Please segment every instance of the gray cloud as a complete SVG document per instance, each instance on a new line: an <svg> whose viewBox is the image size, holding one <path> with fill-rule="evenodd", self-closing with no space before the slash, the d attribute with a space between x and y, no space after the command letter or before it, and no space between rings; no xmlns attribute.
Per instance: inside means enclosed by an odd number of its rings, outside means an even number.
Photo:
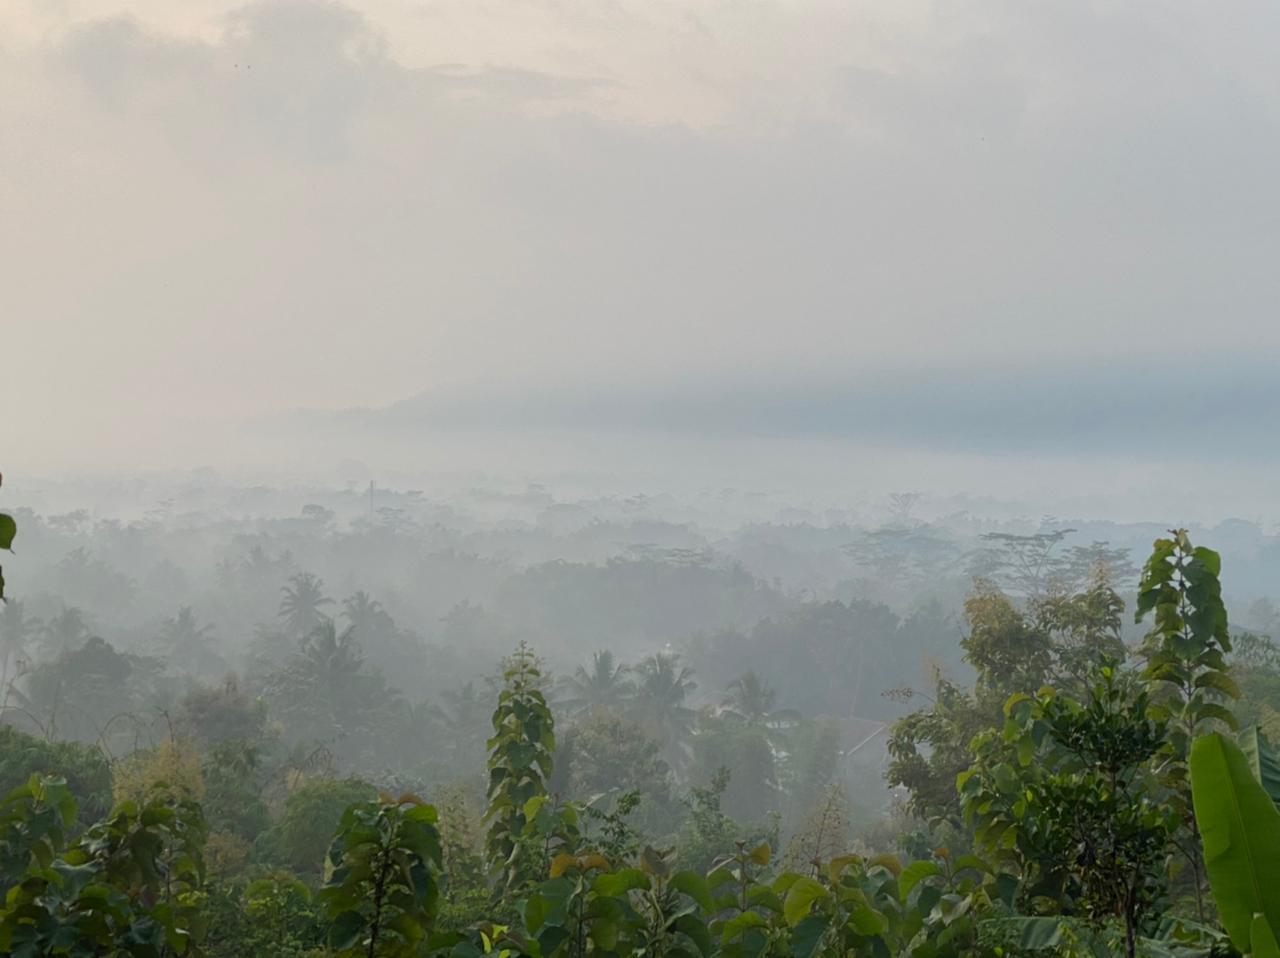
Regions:
<svg viewBox="0 0 1280 958"><path fill-rule="evenodd" d="M732 408L786 398L776 429L808 430L874 399L887 408L917 408L893 384L952 369L941 407L981 403L988 369L1060 369L1065 389L1103 359L1127 355L1134 365L1212 351L1223 369L1276 356L1274 238L1280 203L1271 183L1280 153L1272 60L1277 14L1259 2L1216 14L1189 2L1118 7L978 1L943 7L822 9L819 5L616 4L510 5L511 22L540 25L524 57L512 32L506 59L413 61L399 53L410 27L369 8L310 2L254 4L226 20L213 38L133 17L68 25L39 45L0 54L0 157L10 181L0 185L0 243L13 274L3 328L6 351L22 357L2 386L9 409L38 395L48 415L16 427L16 448L31 460L162 455L174 430L301 407L383 406L426 389L489 396L514 416L549 393L589 408L617 388L636 410L668 409L669 426L713 418L720 389ZM441 5L416 17L414 30L453 29L462 42L497 23L494 8ZM875 382L880 393L833 394L826 384ZM1032 407L1046 423L1063 407L1054 393ZM1106 430L1107 399L1081 418ZM947 442L940 426L919 441Z"/></svg>

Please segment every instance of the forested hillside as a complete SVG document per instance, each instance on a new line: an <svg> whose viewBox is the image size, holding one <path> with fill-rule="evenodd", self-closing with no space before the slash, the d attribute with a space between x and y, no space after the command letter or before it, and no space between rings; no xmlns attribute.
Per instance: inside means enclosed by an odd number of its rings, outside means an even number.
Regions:
<svg viewBox="0 0 1280 958"><path fill-rule="evenodd" d="M7 898L0 916L0 945L15 954L393 955L954 956L1045 954L1270 955L1266 875L1275 806L1238 813L1218 807L1228 794L1280 796L1268 734L1280 735L1280 649L1260 630L1229 626L1220 556L1180 532L1161 538L1140 570L1131 550L1049 523L1029 531L913 517L916 497L897 496L880 524L769 524L711 534L695 524L616 516L544 505L531 522L423 515L422 504L348 516L311 502L293 519L152 515L125 522L19 511L10 523L7 601L0 616L4 652L0 843ZM1267 627L1272 607L1255 599L1239 615ZM804 589L786 583L827 562L831 567ZM1236 903L1253 886L1266 902Z"/></svg>

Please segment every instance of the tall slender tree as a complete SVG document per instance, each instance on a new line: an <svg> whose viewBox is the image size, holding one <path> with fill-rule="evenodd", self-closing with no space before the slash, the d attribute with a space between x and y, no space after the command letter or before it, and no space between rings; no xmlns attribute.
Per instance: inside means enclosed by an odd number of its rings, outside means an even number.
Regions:
<svg viewBox="0 0 1280 958"><path fill-rule="evenodd" d="M799 721L800 714L794 709L776 709L776 690L754 670L750 670L729 683L722 705L726 714L741 721L749 727L763 731L775 748L781 746L787 731Z"/></svg>
<svg viewBox="0 0 1280 958"><path fill-rule="evenodd" d="M693 731L696 713L687 703L696 686L691 668L682 664L677 653L659 652L641 661L633 670L637 678L637 687L632 706L633 715L646 732L662 744L663 758L673 770L688 764L688 743Z"/></svg>
<svg viewBox="0 0 1280 958"><path fill-rule="evenodd" d="M1191 868L1191 879L1201 920L1205 913L1203 894L1205 881L1203 851L1193 807L1188 766L1193 739L1217 725L1235 729L1237 722L1228 704L1240 695L1238 686L1229 673L1226 656L1231 650L1227 611L1221 596L1221 557L1212 549L1193 546L1185 529L1176 529L1169 538L1157 539L1142 573L1136 610L1137 623L1152 615L1152 627L1144 640L1145 676L1152 692L1152 717L1170 723L1168 740L1160 770L1186 826L1186 834L1179 845Z"/></svg>
<svg viewBox="0 0 1280 958"><path fill-rule="evenodd" d="M333 604L333 600L324 594L324 584L322 579L308 572L294 574L282 589L282 598L279 613L287 633L294 638L300 638L308 635L322 623L327 617L322 610L326 606Z"/></svg>
<svg viewBox="0 0 1280 958"><path fill-rule="evenodd" d="M542 689L545 680L539 660L523 642L514 654L504 661L503 683L492 719L493 734L488 743L488 805L484 818L488 828L485 845L489 865L506 888L515 888L537 878L537 857L524 839L530 812L537 799L545 799L555 751L554 720Z"/></svg>
<svg viewBox="0 0 1280 958"><path fill-rule="evenodd" d="M209 675L226 674L227 668L226 660L217 652L213 638L214 626L210 623L200 623L191 607L185 605L180 607L176 615L163 621L157 638L165 652L173 661L180 662L190 671Z"/></svg>

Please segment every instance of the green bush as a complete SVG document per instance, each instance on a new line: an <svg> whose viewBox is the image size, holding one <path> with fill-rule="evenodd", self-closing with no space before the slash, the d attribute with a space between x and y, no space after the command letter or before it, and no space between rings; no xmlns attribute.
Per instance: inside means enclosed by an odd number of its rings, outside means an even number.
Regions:
<svg viewBox="0 0 1280 958"><path fill-rule="evenodd" d="M79 809L79 821L90 824L105 816L112 808L113 776L107 759L99 749L73 742L47 742L9 726L0 725L0 798L26 784L33 775L58 777L64 780Z"/></svg>
<svg viewBox="0 0 1280 958"><path fill-rule="evenodd" d="M322 872L327 849L348 806L376 798L377 790L362 779L349 778L341 780L325 779L309 781L298 786L287 798L281 818L258 838L256 850L258 859L263 862L288 868L300 875L315 878Z"/></svg>

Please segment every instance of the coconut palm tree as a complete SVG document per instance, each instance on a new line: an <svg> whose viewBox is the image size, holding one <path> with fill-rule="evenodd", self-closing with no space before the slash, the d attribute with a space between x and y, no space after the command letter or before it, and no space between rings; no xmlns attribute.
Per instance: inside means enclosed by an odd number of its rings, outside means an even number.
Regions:
<svg viewBox="0 0 1280 958"><path fill-rule="evenodd" d="M212 624L200 624L190 606L181 606L176 616L167 619L162 623L158 638L161 645L172 660L181 661L194 671L212 673L225 672L226 661L211 648L214 628Z"/></svg>
<svg viewBox="0 0 1280 958"><path fill-rule="evenodd" d="M442 693L443 705L439 710L451 732L460 733L468 729L483 728L487 726L491 704L487 698L480 693L474 681L469 681L462 685L447 689Z"/></svg>
<svg viewBox="0 0 1280 958"><path fill-rule="evenodd" d="M359 590L342 601L343 613L351 627L358 633L363 635L375 631L387 614L379 601L373 599L365 590Z"/></svg>
<svg viewBox="0 0 1280 958"><path fill-rule="evenodd" d="M380 673L366 669L364 656L351 628L339 631L332 619L325 618L301 642L297 651L283 668L276 671L267 681L267 699L273 713L281 717L286 727L286 737L295 740L318 739L331 742L350 760L366 759L383 743L376 732L390 717L403 712L397 693L388 689Z"/></svg>
<svg viewBox="0 0 1280 958"><path fill-rule="evenodd" d="M282 588L283 597L280 606L279 617L283 620L286 633L296 638L310 635L324 621L328 619L321 610L323 606L332 605L334 601L323 593L324 580L308 572L294 574L289 580L289 584Z"/></svg>
<svg viewBox="0 0 1280 958"><path fill-rule="evenodd" d="M470 681L443 691L439 701L422 707L422 717L437 730L443 744L448 766L456 773L460 770L467 770L482 763L486 752L485 743L491 730L490 719L492 700L478 689L475 682Z"/></svg>
<svg viewBox="0 0 1280 958"><path fill-rule="evenodd" d="M372 653L379 651L385 653L389 647L399 644L400 634L393 619L380 602L374 599L365 590L359 590L342 601L344 617L350 626L360 638L362 645Z"/></svg>
<svg viewBox="0 0 1280 958"><path fill-rule="evenodd" d="M681 664L677 653L659 652L643 660L632 670L638 679L631 710L637 722L662 745L664 758L672 768L683 766L688 759L688 741L692 734L696 713L686 703L696 687L692 669Z"/></svg>
<svg viewBox="0 0 1280 958"><path fill-rule="evenodd" d="M781 746L786 734L800 719L799 713L790 709L775 710L776 691L752 669L728 684L727 694L722 704L725 714L742 722L750 727L764 731L774 749Z"/></svg>
<svg viewBox="0 0 1280 958"><path fill-rule="evenodd" d="M614 654L607 650L594 652L590 669L584 666L578 666L573 675L564 679L560 685L565 696L560 703L570 715L589 713L594 714L610 709L622 711L635 691L634 683L627 677L629 669L616 661Z"/></svg>
<svg viewBox="0 0 1280 958"><path fill-rule="evenodd" d="M315 627L301 644L300 653L295 660L294 667L295 672L306 679L306 683L330 699L341 697L343 685L350 677L360 671L364 663L364 656L355 637L355 631L351 626L339 633L333 620L325 618Z"/></svg>

